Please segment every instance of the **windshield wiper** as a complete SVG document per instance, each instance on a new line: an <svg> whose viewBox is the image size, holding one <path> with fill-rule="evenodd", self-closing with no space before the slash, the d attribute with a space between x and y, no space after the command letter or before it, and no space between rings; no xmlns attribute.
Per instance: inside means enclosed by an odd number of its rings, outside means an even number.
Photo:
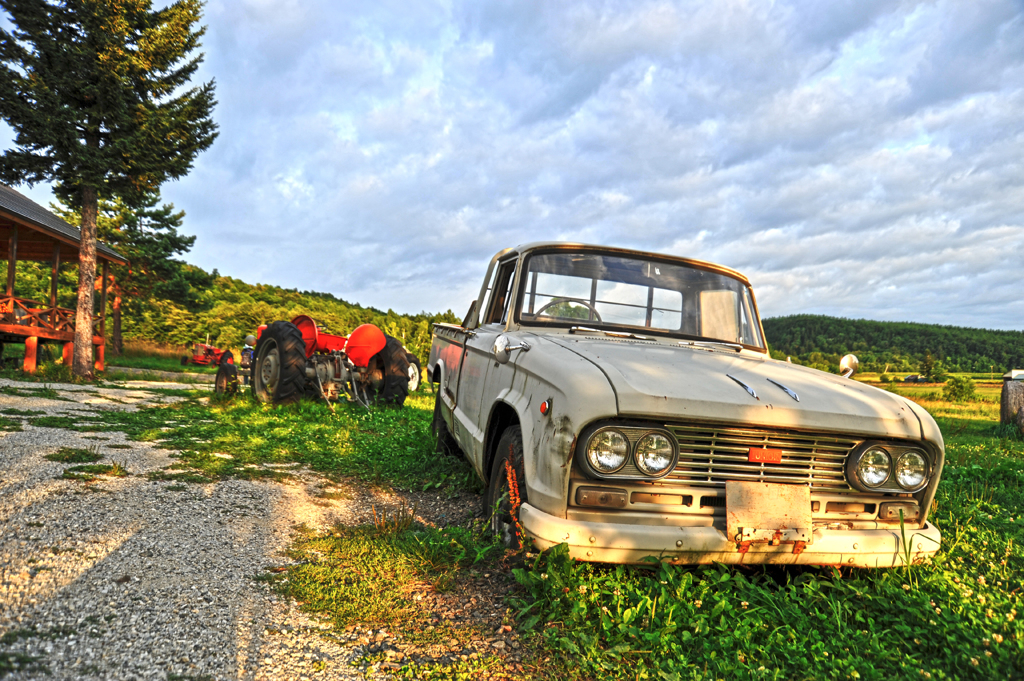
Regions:
<svg viewBox="0 0 1024 681"><path fill-rule="evenodd" d="M616 337L629 338L643 340L649 340L648 337L627 332L617 332L581 326L573 326L569 328L569 333L575 334L580 332L595 333L600 333L612 337Z"/></svg>
<svg viewBox="0 0 1024 681"><path fill-rule="evenodd" d="M742 345L734 343L722 341L697 341L680 341L678 345L704 348L709 349L716 349L720 347L726 347L732 349L738 353L743 349Z"/></svg>

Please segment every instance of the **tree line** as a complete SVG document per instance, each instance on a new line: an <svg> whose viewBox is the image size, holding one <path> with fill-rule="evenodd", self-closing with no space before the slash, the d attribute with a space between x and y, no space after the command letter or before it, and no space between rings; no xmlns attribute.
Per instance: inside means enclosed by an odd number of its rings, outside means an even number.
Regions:
<svg viewBox="0 0 1024 681"><path fill-rule="evenodd" d="M858 356L862 370L893 373L918 372L923 364L937 361L946 372L1005 372L1015 368L1024 368L1024 331L1006 331L906 322L892 322L838 318L820 315L793 315L763 320L765 334L773 355L784 358L788 356L799 363L831 369L842 355L852 353Z"/></svg>

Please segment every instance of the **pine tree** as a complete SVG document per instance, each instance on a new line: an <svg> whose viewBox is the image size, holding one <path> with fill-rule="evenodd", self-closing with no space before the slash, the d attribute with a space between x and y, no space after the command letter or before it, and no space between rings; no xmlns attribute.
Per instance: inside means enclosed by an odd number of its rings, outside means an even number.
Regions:
<svg viewBox="0 0 1024 681"><path fill-rule="evenodd" d="M202 0L180 0L155 12L149 0L0 0L0 7L8 13L15 28L9 32L0 28L0 114L14 130L16 147L0 156L0 180L12 184L54 182L56 196L81 214L81 242L73 372L86 378L92 375L91 330L96 267L97 212L99 199L120 199L130 206L137 206L166 180L184 176L190 169L196 155L210 146L218 133L211 116L215 103L213 82L187 88L203 57L193 55L205 30L196 26L201 17Z"/></svg>
<svg viewBox="0 0 1024 681"><path fill-rule="evenodd" d="M113 354L120 355L123 351L121 312L125 305L131 310L138 311L146 304L153 304L154 299L166 299L192 309L197 305L197 289L212 286L213 277L173 257L191 249L196 237L178 233L185 215L183 211L175 212L173 204L160 204L160 192L151 192L141 199L137 208L130 207L121 199L98 201L97 230L99 237L129 260L128 266L112 266L110 276L112 327L111 339ZM72 224L79 224L81 217L70 205L51 206L57 214Z"/></svg>

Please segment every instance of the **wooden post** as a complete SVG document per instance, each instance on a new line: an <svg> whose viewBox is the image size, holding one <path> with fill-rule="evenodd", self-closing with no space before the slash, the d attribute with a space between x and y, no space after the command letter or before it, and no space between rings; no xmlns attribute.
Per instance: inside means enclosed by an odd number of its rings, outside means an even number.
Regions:
<svg viewBox="0 0 1024 681"><path fill-rule="evenodd" d="M37 355L38 337L26 337L24 342L25 346L25 352L23 364L23 371L32 374L36 373L37 363Z"/></svg>
<svg viewBox="0 0 1024 681"><path fill-rule="evenodd" d="M73 360L73 356L74 346L73 342L68 342L63 344L62 355L62 364L66 367L70 367Z"/></svg>
<svg viewBox="0 0 1024 681"><path fill-rule="evenodd" d="M56 308L58 281L60 262L60 244L58 242L54 244L52 264L51 275L50 308ZM56 327L56 321L53 317L50 322Z"/></svg>
<svg viewBox="0 0 1024 681"><path fill-rule="evenodd" d="M18 227L14 226L9 236L8 249L9 256L8 261L7 286L7 296L12 297L14 294L14 288L17 256L18 234Z"/></svg>
<svg viewBox="0 0 1024 681"><path fill-rule="evenodd" d="M109 262L104 259L102 267L102 278L100 302L100 315L99 336L105 340L105 321L107 302L107 297L109 270Z"/></svg>

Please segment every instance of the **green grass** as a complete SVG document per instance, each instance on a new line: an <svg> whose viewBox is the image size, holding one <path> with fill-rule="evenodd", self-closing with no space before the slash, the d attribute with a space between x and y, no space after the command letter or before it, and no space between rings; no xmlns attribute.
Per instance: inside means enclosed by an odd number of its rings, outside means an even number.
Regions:
<svg viewBox="0 0 1024 681"><path fill-rule="evenodd" d="M255 402L247 393L228 399L211 399L207 405L199 401L194 391L185 402L140 409L136 412L105 411L80 417L45 416L30 420L31 425L72 429L83 432L122 431L132 440L158 442L159 446L181 451L177 468L214 480L226 477L256 478L260 477L281 478L287 471L262 467L266 464L301 464L325 475L351 477L376 485L419 490L430 488L479 489L476 476L466 463L434 453L430 433L433 403L430 395L412 395L403 409L376 408L371 410L351 403L337 404L333 413L324 403L304 402L284 408L275 408Z"/></svg>
<svg viewBox="0 0 1024 681"><path fill-rule="evenodd" d="M45 458L51 461L66 463L92 463L100 460L104 457L95 450L76 448L68 448L64 447L54 453L46 455Z"/></svg>
<svg viewBox="0 0 1024 681"><path fill-rule="evenodd" d="M65 479L77 480L87 482L91 482L95 480L97 476L120 477L125 477L129 475L125 467L117 462L110 464L86 464L73 466L66 468L61 477Z"/></svg>
<svg viewBox="0 0 1024 681"><path fill-rule="evenodd" d="M106 366L109 371L121 367L144 369L154 371L179 373L210 374L216 373L216 365L206 366L191 364L184 366L180 363L180 358L151 356L123 356L119 357L106 356Z"/></svg>

